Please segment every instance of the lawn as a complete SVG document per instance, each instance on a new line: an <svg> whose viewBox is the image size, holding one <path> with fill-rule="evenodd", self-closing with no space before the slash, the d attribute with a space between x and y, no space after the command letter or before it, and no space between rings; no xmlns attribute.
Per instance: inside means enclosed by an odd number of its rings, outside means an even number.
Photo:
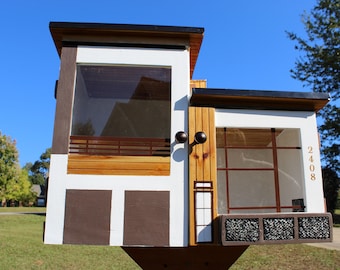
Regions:
<svg viewBox="0 0 340 270"><path fill-rule="evenodd" d="M25 214L23 215L0 215L0 269L4 270L11 269L71 269L141 269L118 247L83 246L61 245L44 245L42 242L43 224L45 216L37 214ZM251 246L247 250L233 266L231 270L244 269L321 269L340 269L340 251L330 250L303 245L269 245L267 246ZM44 211L43 207L36 209L30 209L35 213ZM21 212L25 210L16 208L17 212ZM0 212L5 212L4 207Z"/></svg>
<svg viewBox="0 0 340 270"><path fill-rule="evenodd" d="M66 269L70 270L75 269L140 269L119 247L97 246L83 246L61 245L44 245L42 241L44 216L32 214L27 214L23 215L0 215L0 270L15 269Z"/></svg>

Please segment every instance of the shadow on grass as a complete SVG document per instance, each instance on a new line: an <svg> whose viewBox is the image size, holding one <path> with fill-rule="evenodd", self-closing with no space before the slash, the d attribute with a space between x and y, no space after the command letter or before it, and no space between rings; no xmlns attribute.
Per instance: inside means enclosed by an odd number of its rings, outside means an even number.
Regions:
<svg viewBox="0 0 340 270"><path fill-rule="evenodd" d="M46 213L42 212L26 212L21 214L30 215L35 215L42 216L46 216Z"/></svg>
<svg viewBox="0 0 340 270"><path fill-rule="evenodd" d="M335 214L331 215L333 216L333 223L335 227L340 227L340 214Z"/></svg>

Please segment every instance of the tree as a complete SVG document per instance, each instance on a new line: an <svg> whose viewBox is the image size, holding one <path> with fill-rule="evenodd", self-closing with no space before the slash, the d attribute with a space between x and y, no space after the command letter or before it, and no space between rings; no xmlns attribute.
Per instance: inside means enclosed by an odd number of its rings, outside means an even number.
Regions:
<svg viewBox="0 0 340 270"><path fill-rule="evenodd" d="M20 169L18 158L18 153L15 140L13 140L8 136L2 135L0 131L0 203L4 203L9 200L18 201L28 200L32 199L31 185L28 180L28 176L25 171Z"/></svg>
<svg viewBox="0 0 340 270"><path fill-rule="evenodd" d="M47 148L44 153L41 154L40 159L34 162L34 164L30 163L27 163L24 168L28 171L29 175L29 179L32 184L46 185L45 184L45 182L48 176L49 165L50 165L51 148Z"/></svg>
<svg viewBox="0 0 340 270"><path fill-rule="evenodd" d="M16 148L16 142L9 137L4 135L0 132L0 198L2 204L6 200L7 188L7 184L18 176L18 152Z"/></svg>
<svg viewBox="0 0 340 270"><path fill-rule="evenodd" d="M289 38L298 43L294 48L304 54L295 62L295 68L291 71L292 77L303 82L303 85L311 87L314 92L325 92L331 95L332 100L324 109L319 112L319 117L322 123L319 128L322 141L322 145L321 149L322 155L322 159L325 168L334 170L339 176L340 148L340 111L339 107L340 89L340 0L317 0L316 5L309 14L306 13L302 15L302 20L307 34L307 38L302 38L291 32L287 32Z"/></svg>
<svg viewBox="0 0 340 270"><path fill-rule="evenodd" d="M340 182L340 180L336 173L333 169L329 168L323 168L322 173L323 179L323 183L324 195L326 199L327 211L333 213L336 208L337 204L338 193Z"/></svg>
<svg viewBox="0 0 340 270"><path fill-rule="evenodd" d="M30 201L31 202L34 202L37 194L34 194L31 189L32 185L28 179L28 172L23 169L18 173L17 177L13 178L9 180L6 186L7 191L5 197L7 201L18 202L22 203L24 205L28 205Z"/></svg>

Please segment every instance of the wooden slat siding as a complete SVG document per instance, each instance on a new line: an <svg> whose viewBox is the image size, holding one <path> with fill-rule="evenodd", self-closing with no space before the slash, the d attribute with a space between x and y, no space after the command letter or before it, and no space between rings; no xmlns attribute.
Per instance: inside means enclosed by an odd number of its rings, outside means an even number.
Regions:
<svg viewBox="0 0 340 270"><path fill-rule="evenodd" d="M196 162L196 180L199 181L203 181L204 179L203 174L204 170L203 157L203 144L198 144L193 147L193 150L192 154L194 154L194 158ZM195 124L196 128L195 132L192 137L194 137L196 132L203 131L202 118L202 112L203 108L197 107L195 111Z"/></svg>
<svg viewBox="0 0 340 270"><path fill-rule="evenodd" d="M206 88L207 82L206 80L191 80L190 83L190 88Z"/></svg>
<svg viewBox="0 0 340 270"><path fill-rule="evenodd" d="M105 175L142 175L165 176L170 175L170 157L149 157L127 156L103 156L85 155L69 154L68 159L67 174L82 174Z"/></svg>
<svg viewBox="0 0 340 270"><path fill-rule="evenodd" d="M210 114L209 116L210 112L209 108L203 108L201 109L202 127L202 131L204 131L207 136L207 138L209 138L206 143L202 144L203 151L202 155L203 175L203 180L211 181L211 172L210 153L210 141L211 139L209 126L210 122L209 120Z"/></svg>
<svg viewBox="0 0 340 270"><path fill-rule="evenodd" d="M190 205L189 216L190 220L189 221L190 226L189 235L189 244L192 246L197 245L196 241L195 224L195 199L194 195L195 187L194 185L195 181L206 181L212 182L213 190L213 203L212 208L214 220L217 216L217 201L216 178L217 174L216 170L216 147L215 114L215 109L213 108L189 107L189 144L193 143L196 132L203 131L207 136L207 141L203 144L199 144L192 147L192 151L189 158L189 201ZM213 235L214 244L216 244L218 239L218 225L217 222L213 224L214 230L214 237Z"/></svg>
<svg viewBox="0 0 340 270"><path fill-rule="evenodd" d="M192 88L206 88L207 82L206 80L191 80L190 83L190 93L192 93Z"/></svg>
<svg viewBox="0 0 340 270"><path fill-rule="evenodd" d="M189 156L189 245L194 246L196 245L195 224L195 201L194 184L197 179L196 166L197 168L195 157L196 153L193 148ZM194 141L194 136L197 130L196 125L196 107L189 107L189 125L188 129L189 137L189 145ZM203 88L206 87L206 81L202 80L190 80L190 88L201 87Z"/></svg>

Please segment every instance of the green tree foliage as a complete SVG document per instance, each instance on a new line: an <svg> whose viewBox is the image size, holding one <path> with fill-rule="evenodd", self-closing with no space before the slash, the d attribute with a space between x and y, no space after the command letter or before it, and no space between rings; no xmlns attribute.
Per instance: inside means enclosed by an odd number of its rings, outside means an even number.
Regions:
<svg viewBox="0 0 340 270"><path fill-rule="evenodd" d="M0 133L0 202L4 203L7 201L16 201L26 203L33 200L34 196L31 190L31 184L28 179L28 175L26 171L21 169L20 168L18 160L18 152L16 146L16 142L9 137Z"/></svg>
<svg viewBox="0 0 340 270"><path fill-rule="evenodd" d="M9 137L4 135L0 132L0 198L2 201L6 201L7 190L7 186L9 182L15 180L18 176L18 152L16 148L16 142Z"/></svg>
<svg viewBox="0 0 340 270"><path fill-rule="evenodd" d="M95 131L92 125L92 124L91 120L89 120L85 123L77 123L73 126L72 130L73 134L80 135L82 135L91 136L95 134Z"/></svg>
<svg viewBox="0 0 340 270"><path fill-rule="evenodd" d="M340 183L340 179L337 175L337 174L333 169L329 168L325 168L322 170L323 180L323 184L324 194L326 199L327 211L333 213L337 206L337 204L338 192Z"/></svg>
<svg viewBox="0 0 340 270"><path fill-rule="evenodd" d="M34 202L37 194L34 194L31 189L32 185L28 179L28 173L25 169L21 170L17 177L12 179L7 183L7 187L6 200L13 201L21 202L24 205L28 205L30 201L31 202Z"/></svg>
<svg viewBox="0 0 340 270"><path fill-rule="evenodd" d="M322 138L322 158L326 168L332 168L339 176L340 148L340 121L339 116L340 111L339 107L340 89L340 0L317 0L315 7L311 10L310 14L305 13L302 17L303 24L304 24L307 36L306 38L299 37L294 33L288 32L289 38L298 43L294 48L304 54L295 62L295 69L291 70L293 78L297 79L303 82L304 86L311 87L314 92L325 92L331 95L331 101L319 114L322 120L319 130Z"/></svg>
<svg viewBox="0 0 340 270"><path fill-rule="evenodd" d="M48 176L48 174L50 163L51 148L47 148L44 153L41 154L40 159L34 162L34 164L30 163L27 163L24 168L28 171L29 175L29 179L32 184L35 184L44 185L46 180Z"/></svg>

